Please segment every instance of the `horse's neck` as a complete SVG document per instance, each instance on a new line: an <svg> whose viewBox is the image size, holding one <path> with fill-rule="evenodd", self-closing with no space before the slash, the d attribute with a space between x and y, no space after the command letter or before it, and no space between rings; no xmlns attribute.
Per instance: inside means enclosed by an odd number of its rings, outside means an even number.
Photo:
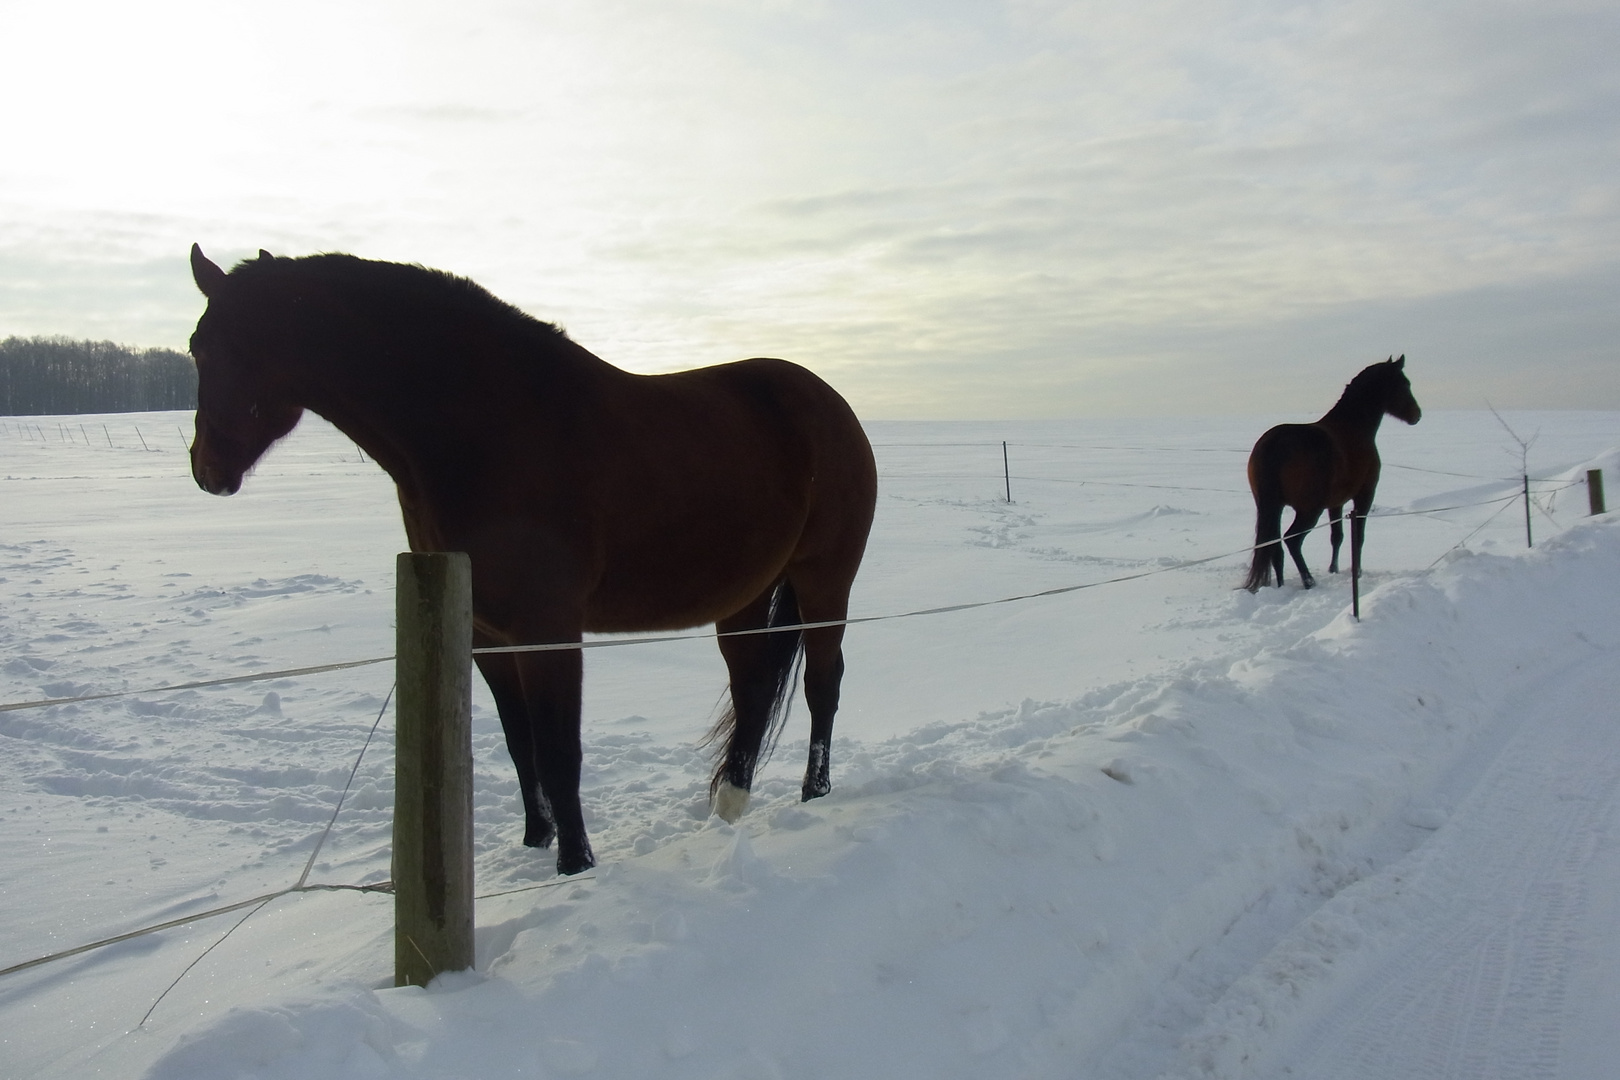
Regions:
<svg viewBox="0 0 1620 1080"><path fill-rule="evenodd" d="M536 369L521 371L502 353L470 343L463 350L449 344L441 352L425 353L399 345L409 337L408 330L388 339L355 343L311 357L301 380L303 403L347 435L404 487L422 476L443 471L445 463L464 459L475 447L487 445L494 412L576 395L569 392L598 367L616 370L572 343L535 359ZM556 383L556 393L544 393L547 383Z"/></svg>
<svg viewBox="0 0 1620 1080"><path fill-rule="evenodd" d="M341 397L324 397L319 403L313 403L308 407L345 434L368 456L377 462L398 483L404 482L411 472L409 438L402 425L388 423L351 407Z"/></svg>
<svg viewBox="0 0 1620 1080"><path fill-rule="evenodd" d="M1371 439L1377 434L1384 412L1383 406L1352 390L1348 390L1335 405L1318 423L1336 427Z"/></svg>

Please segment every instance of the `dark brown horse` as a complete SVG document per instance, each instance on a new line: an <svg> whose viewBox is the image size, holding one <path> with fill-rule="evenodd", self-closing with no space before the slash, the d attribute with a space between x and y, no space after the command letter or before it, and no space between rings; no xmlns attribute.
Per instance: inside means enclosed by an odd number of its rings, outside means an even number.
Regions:
<svg viewBox="0 0 1620 1080"><path fill-rule="evenodd" d="M310 409L346 433L394 478L412 551L467 551L472 562L475 647L580 641L583 632L669 630L714 622L720 632L842 620L873 517L877 479L870 445L848 404L814 374L782 360L757 359L659 376L627 374L465 279L422 268L335 255L247 260L226 273L192 247L192 274L209 303L190 342L200 378L191 470L202 489L223 496L239 490L245 472ZM525 845L545 847L556 837L558 872L573 874L594 865L580 806L582 659L574 650L478 655L476 661L494 696L519 779L526 816ZM710 788L717 814L734 821L745 810L756 766L775 738L800 656L812 730L803 799L829 791L829 746L843 668L841 625L718 639L730 675L731 705L713 732L722 748Z"/></svg>
<svg viewBox="0 0 1620 1080"><path fill-rule="evenodd" d="M1315 585L1302 554L1303 540L1326 509L1330 513L1332 556L1328 572L1336 574L1343 535L1342 518L1344 503L1353 500L1351 527L1352 576L1359 580L1366 519L1382 469L1374 438L1385 413L1414 425L1422 414L1404 371L1405 355L1366 367L1349 383L1336 405L1315 424L1280 424L1263 434L1251 452L1247 472L1257 511L1254 558L1244 587L1253 593L1275 573L1276 585L1283 585L1283 542L1288 548L1306 589ZM1296 516L1279 544L1283 506L1293 506Z"/></svg>

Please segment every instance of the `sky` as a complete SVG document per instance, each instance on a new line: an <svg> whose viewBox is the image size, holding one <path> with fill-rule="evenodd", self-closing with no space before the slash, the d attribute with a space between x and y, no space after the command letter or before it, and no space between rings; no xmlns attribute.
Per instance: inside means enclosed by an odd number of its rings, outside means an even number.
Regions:
<svg viewBox="0 0 1620 1080"><path fill-rule="evenodd" d="M266 248L281 256L338 250L462 273L628 370L658 372L764 354L797 360L829 379L866 418L1013 418L1323 412L1360 367L1401 352L1425 408L1620 408L1620 2L1437 0L1293 3L1282 0L985 0L461 0L453 5L394 0L153 0L147 3L0 0L0 329L0 337L59 334L182 349L203 307L185 260L194 240L222 266Z"/></svg>

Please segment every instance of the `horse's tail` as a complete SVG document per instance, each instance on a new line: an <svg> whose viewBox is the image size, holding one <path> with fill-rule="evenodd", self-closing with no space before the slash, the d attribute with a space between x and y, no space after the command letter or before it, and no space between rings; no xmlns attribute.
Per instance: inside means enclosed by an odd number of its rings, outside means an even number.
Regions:
<svg viewBox="0 0 1620 1080"><path fill-rule="evenodd" d="M1273 567L1278 567L1277 584L1282 585L1280 565L1281 518L1284 502L1279 473L1279 464L1273 460L1276 440L1263 437L1251 455L1249 466L1249 477L1256 507L1255 541L1250 569L1242 587L1252 593L1270 583Z"/></svg>
<svg viewBox="0 0 1620 1080"><path fill-rule="evenodd" d="M1244 589L1254 593L1262 586L1270 584L1275 557L1274 553L1280 538L1281 506L1279 502L1274 512L1268 513L1269 506L1258 505L1255 542L1250 569L1243 585Z"/></svg>
<svg viewBox="0 0 1620 1080"><path fill-rule="evenodd" d="M789 705L799 664L803 656L803 631L794 629L759 635L763 638L765 655L761 664L765 677L770 681L771 695L766 727L757 756L751 767L755 769L769 758L788 717ZM722 747L710 785L711 799L717 793L726 769L729 749L737 729L737 713L734 699L728 706L703 740L705 744L715 743ZM795 590L785 577L773 590L765 627L797 626L802 620Z"/></svg>

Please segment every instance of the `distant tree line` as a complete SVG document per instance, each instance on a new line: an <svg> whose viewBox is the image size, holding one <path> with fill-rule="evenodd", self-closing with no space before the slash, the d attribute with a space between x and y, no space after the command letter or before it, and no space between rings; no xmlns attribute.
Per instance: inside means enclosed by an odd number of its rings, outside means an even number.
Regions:
<svg viewBox="0 0 1620 1080"><path fill-rule="evenodd" d="M10 337L0 341L0 415L31 415L195 409L197 378L193 361L185 354L165 348L139 349L105 341L83 341L60 337Z"/></svg>

